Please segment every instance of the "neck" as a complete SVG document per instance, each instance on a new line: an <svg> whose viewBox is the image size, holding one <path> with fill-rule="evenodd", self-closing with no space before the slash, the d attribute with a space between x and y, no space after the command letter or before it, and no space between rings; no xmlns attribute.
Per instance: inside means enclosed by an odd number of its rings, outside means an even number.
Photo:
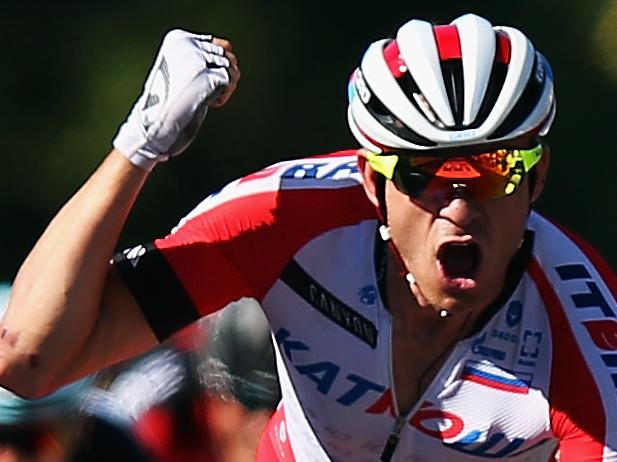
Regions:
<svg viewBox="0 0 617 462"><path fill-rule="evenodd" d="M385 273L385 291L392 319L392 340L394 389L399 413L406 416L426 390L459 340L470 333L470 313L462 313L444 318L440 317L437 310L419 304L414 295L409 291L409 285L400 272L399 267L390 260Z"/></svg>
<svg viewBox="0 0 617 462"><path fill-rule="evenodd" d="M471 333L472 329L482 310L471 310L444 317L440 314L440 308L426 303L419 303L418 298L422 296L405 278L397 258L388 251L388 261L385 273L385 286L389 309L393 318L394 331L400 331L418 340L426 341L432 344L437 343L441 344L455 342Z"/></svg>

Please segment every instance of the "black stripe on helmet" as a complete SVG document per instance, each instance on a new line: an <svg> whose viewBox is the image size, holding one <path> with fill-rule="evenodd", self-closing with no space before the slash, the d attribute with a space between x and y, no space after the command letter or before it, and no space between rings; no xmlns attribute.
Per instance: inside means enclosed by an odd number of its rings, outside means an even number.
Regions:
<svg viewBox="0 0 617 462"><path fill-rule="evenodd" d="M550 66L544 57L538 52L536 52L533 68L528 82L519 99L508 115L501 124L487 139L498 139L506 136L524 122L527 117L531 114L538 104L548 81L552 80L552 72Z"/></svg>
<svg viewBox="0 0 617 462"><path fill-rule="evenodd" d="M450 59L441 62L441 68L444 84L455 123L451 130L458 130L463 129L464 101L464 81L462 63L462 59Z"/></svg>

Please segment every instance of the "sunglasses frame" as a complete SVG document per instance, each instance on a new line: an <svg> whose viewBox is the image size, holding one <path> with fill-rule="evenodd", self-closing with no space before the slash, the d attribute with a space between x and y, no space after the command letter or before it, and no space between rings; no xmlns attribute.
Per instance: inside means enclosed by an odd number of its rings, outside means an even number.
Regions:
<svg viewBox="0 0 617 462"><path fill-rule="evenodd" d="M400 191L415 199L420 199L429 185L438 177L414 168L401 161L404 157L415 156L423 158L432 157L443 162L456 159L463 159L504 150L508 151L509 161L512 167L511 174L502 177L506 180L502 194L492 195L488 197L498 197L512 195L522 182L526 174L530 172L533 167L538 164L544 153L544 146L540 143L534 147L527 149L517 149L507 148L495 149L485 152L464 155L450 154L446 156L429 156L426 151L393 151L380 154L365 150L365 156L370 166L377 172L381 174L387 179L393 182ZM443 183L447 183L451 185L460 184L462 179L451 178L446 180L440 179ZM414 178L415 184L411 184L410 176Z"/></svg>

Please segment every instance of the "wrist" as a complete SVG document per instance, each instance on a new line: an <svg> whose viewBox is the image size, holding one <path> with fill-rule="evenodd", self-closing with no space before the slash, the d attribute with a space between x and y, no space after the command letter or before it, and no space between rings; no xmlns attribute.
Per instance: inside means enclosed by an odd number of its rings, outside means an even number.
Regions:
<svg viewBox="0 0 617 462"><path fill-rule="evenodd" d="M152 171L154 167L161 157L145 149L147 142L146 134L142 132L137 124L131 123L130 116L120 127L117 134L112 143L113 147L134 165L148 172Z"/></svg>

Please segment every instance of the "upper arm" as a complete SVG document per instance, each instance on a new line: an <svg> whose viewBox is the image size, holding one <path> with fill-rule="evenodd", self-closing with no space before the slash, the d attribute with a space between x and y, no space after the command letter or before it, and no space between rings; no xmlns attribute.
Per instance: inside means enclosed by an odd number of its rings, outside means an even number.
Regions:
<svg viewBox="0 0 617 462"><path fill-rule="evenodd" d="M24 289L14 291L11 297L11 307L8 313L14 317L3 320L0 333L0 374L3 387L27 398L37 398L53 392L57 388L110 365L137 354L155 345L157 341L129 290L114 268L109 264L101 289L92 292L92 296L62 312L44 310L45 306L36 306L28 311L20 309L27 303ZM82 290L77 287L66 289L70 292ZM45 291L46 287L42 289L35 288L31 290ZM66 291L64 297L70 297Z"/></svg>
<svg viewBox="0 0 617 462"><path fill-rule="evenodd" d="M99 316L92 332L87 341L68 364L68 368L59 374L63 381L70 381L134 356L157 345L158 341L129 289L114 267L111 264L103 292Z"/></svg>

